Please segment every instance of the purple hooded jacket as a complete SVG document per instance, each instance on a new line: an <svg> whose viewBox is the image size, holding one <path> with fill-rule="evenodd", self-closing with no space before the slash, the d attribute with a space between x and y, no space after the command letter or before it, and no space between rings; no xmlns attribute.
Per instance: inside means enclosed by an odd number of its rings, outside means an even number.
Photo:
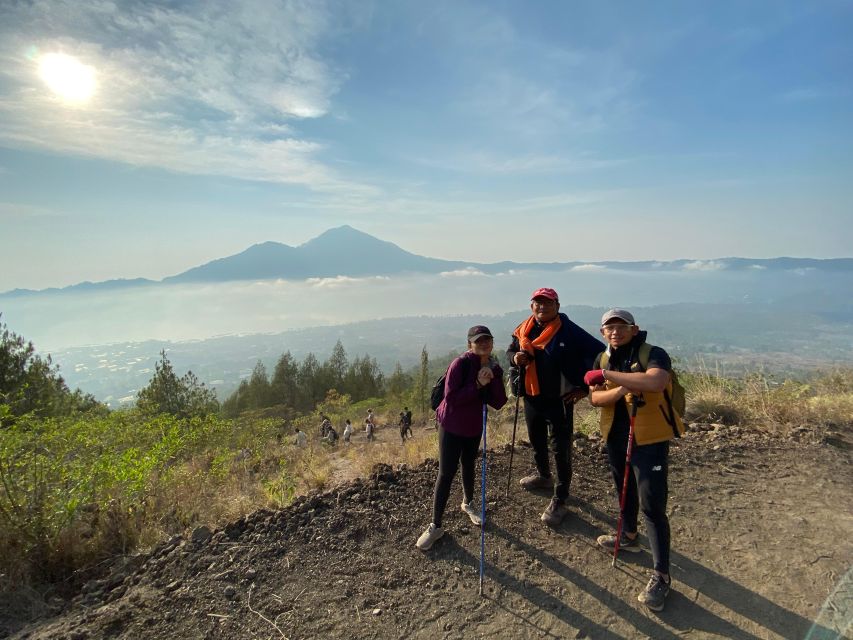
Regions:
<svg viewBox="0 0 853 640"><path fill-rule="evenodd" d="M437 422L448 432L467 437L478 437L482 432L482 407L484 401L495 409L499 409L507 402L507 398L503 380L503 371L495 359L490 362L495 376L487 387L479 389L476 382L478 372L481 367L479 356L467 351L452 361L448 369L445 382L445 396L436 411Z"/></svg>

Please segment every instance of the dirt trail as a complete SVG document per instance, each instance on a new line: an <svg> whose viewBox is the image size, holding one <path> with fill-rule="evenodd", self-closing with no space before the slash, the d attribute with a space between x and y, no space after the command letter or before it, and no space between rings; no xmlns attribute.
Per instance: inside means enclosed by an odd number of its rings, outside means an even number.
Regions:
<svg viewBox="0 0 853 640"><path fill-rule="evenodd" d="M690 432L672 451L670 512L672 525L674 589L662 614L653 614L635 600L647 579L652 560L648 551L629 555L612 569L609 556L595 545L596 536L613 528L617 509L599 443L582 438L575 443L572 515L555 531L538 521L548 496L522 492L514 481L508 498L504 494L509 456L506 452L490 452L485 596L478 596L479 532L458 512L459 489L452 495L445 522L448 533L427 555L414 549L414 541L427 523L436 467L431 460L415 468L381 468L369 479L352 481L325 493L304 497L283 511L260 511L215 533L196 530L192 539L176 538L156 549L137 569L116 569L112 575L86 586L85 593L58 616L17 631L13 637L48 638L504 638L808 638L849 637L853 592L849 570L853 559L850 456L847 441L830 444L759 436L733 428ZM516 479L531 466L530 450L518 448L513 472Z"/></svg>

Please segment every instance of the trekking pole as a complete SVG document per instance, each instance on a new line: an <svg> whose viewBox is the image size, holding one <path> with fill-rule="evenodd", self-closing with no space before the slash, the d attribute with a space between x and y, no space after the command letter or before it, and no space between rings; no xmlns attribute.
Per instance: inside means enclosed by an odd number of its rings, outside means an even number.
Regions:
<svg viewBox="0 0 853 640"><path fill-rule="evenodd" d="M620 500L620 510L617 527L612 564L615 568L617 559L622 532L628 483L628 475L630 472L630 463L634 440L635 421L638 407L643 400L632 394L631 395L631 408L628 442L627 446L625 468L623 476L623 482Z"/></svg>
<svg viewBox="0 0 853 640"><path fill-rule="evenodd" d="M516 394L515 410L514 415L512 437L510 455L508 476L507 480L506 497L508 497L511 483L512 470L517 424L519 412L519 406L520 394Z"/></svg>
<svg viewBox="0 0 853 640"><path fill-rule="evenodd" d="M486 457L487 439L487 405L484 401L482 415L483 415L482 446L483 453L482 464L481 493L481 528L480 561L479 595L483 596L484 570L484 556L485 550L484 546L486 517L486 472L487 462Z"/></svg>

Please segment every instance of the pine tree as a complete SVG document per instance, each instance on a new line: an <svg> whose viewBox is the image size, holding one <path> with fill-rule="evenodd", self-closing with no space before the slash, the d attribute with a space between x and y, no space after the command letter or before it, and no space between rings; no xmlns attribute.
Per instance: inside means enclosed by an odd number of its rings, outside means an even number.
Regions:
<svg viewBox="0 0 853 640"><path fill-rule="evenodd" d="M138 392L137 405L143 412L154 414L165 413L181 417L204 415L218 411L219 407L214 390L205 387L191 371L178 379L164 349L160 351L160 362L155 363L155 372L147 386Z"/></svg>
<svg viewBox="0 0 853 640"><path fill-rule="evenodd" d="M36 353L33 343L10 331L5 323L0 322L0 404L7 405L10 416L32 413L41 417L59 416L76 411L85 411L96 408L106 409L90 395L77 390L72 393L59 373L59 368L53 364L49 354L45 359Z"/></svg>

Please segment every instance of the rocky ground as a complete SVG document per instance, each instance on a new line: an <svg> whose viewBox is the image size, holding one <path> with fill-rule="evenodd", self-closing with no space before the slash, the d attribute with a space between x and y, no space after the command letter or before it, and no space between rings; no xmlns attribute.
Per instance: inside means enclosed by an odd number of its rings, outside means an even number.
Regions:
<svg viewBox="0 0 853 640"><path fill-rule="evenodd" d="M570 516L558 529L549 529L538 520L549 496L522 492L516 480L531 467L530 449L516 448L513 481L506 495L509 452L489 452L484 594L479 594L480 535L459 510L459 488L453 493L444 525L448 533L428 554L416 550L414 542L428 522L436 464L430 460L415 468L383 466L367 479L350 481L330 491L306 496L281 511L259 511L214 532L200 527L187 538L176 537L147 554L124 560L51 617L25 627L0 626L14 638L489 638L850 638L853 609L851 475L849 438L844 434L817 435L805 430L781 437L718 426L696 425L672 448L670 482L674 588L662 613L651 613L635 599L650 575L651 557L648 551L623 557L614 569L609 556L595 545L595 537L614 528L617 506L598 440L576 439Z"/></svg>

